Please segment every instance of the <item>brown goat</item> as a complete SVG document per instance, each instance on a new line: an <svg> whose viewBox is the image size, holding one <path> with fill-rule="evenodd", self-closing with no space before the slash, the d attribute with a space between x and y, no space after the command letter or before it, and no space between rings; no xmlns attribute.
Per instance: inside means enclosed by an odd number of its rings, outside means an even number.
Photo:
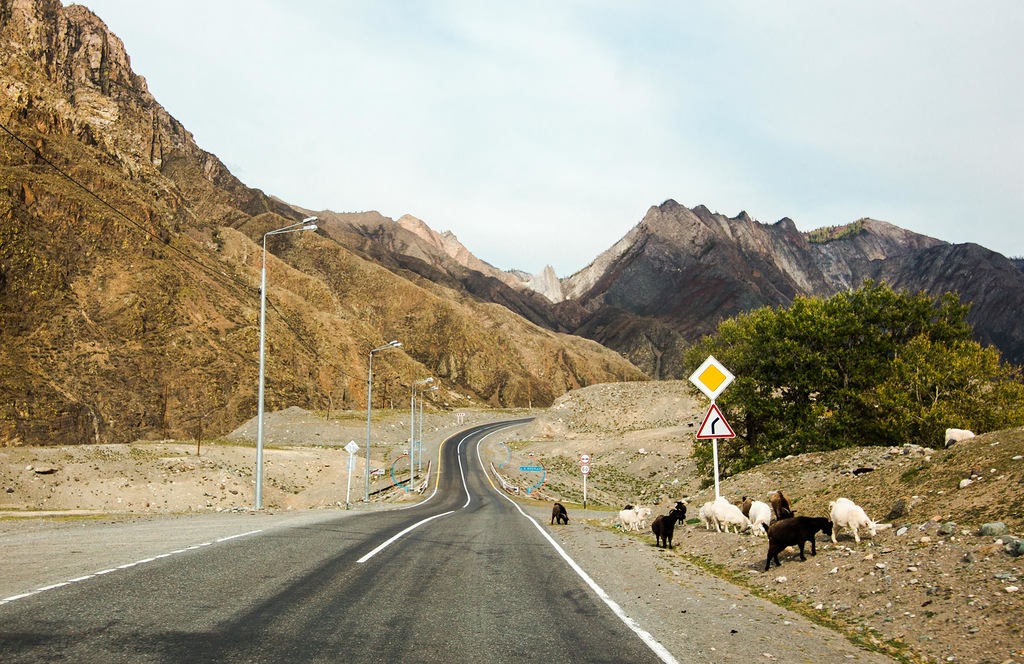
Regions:
<svg viewBox="0 0 1024 664"><path fill-rule="evenodd" d="M769 495L769 500L777 521L778 520L791 518L795 515L791 508L789 499L785 496L781 490L777 490Z"/></svg>

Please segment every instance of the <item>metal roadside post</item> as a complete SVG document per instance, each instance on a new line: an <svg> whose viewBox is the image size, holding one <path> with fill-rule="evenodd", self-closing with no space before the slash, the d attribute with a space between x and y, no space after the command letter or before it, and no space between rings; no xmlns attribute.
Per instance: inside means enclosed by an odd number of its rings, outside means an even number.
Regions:
<svg viewBox="0 0 1024 664"><path fill-rule="evenodd" d="M711 405L696 435L697 439L712 439L714 470L715 492L716 500L720 495L718 453L717 444L718 438L734 438L735 434L714 401L733 381L736 377L710 354L697 370L688 379L711 400Z"/></svg>
<svg viewBox="0 0 1024 664"><path fill-rule="evenodd" d="M349 499L351 484L352 473L355 467L355 454L359 451L359 447L353 439L344 448L348 454L347 464L348 476L345 506L346 504L346 510L350 509L350 503Z"/></svg>
<svg viewBox="0 0 1024 664"><path fill-rule="evenodd" d="M583 509L586 509L587 501L587 477L590 471L590 454L582 454L580 460L581 465L580 470L583 476Z"/></svg>

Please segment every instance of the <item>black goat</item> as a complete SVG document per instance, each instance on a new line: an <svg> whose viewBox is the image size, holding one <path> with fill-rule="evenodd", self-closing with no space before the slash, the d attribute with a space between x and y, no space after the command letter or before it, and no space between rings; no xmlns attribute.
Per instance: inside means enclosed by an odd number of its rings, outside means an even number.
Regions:
<svg viewBox="0 0 1024 664"><path fill-rule="evenodd" d="M811 544L811 554L816 556L815 537L816 533L820 531L830 538L832 533L832 523L825 517L796 516L776 521L766 530L769 542L765 571L769 570L773 558L777 566L782 566L777 555L789 546L800 546L800 560L805 561L804 546L808 540Z"/></svg>
<svg viewBox="0 0 1024 664"><path fill-rule="evenodd" d="M672 548L672 543L675 524L685 518L685 505L681 510L677 508L672 509L667 515L660 515L654 519L651 526L652 530L656 537L656 546Z"/></svg>

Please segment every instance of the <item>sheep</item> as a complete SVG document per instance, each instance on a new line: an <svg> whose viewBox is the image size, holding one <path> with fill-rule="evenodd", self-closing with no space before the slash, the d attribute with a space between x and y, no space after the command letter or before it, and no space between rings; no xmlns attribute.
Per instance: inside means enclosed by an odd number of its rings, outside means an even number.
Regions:
<svg viewBox="0 0 1024 664"><path fill-rule="evenodd" d="M975 437L975 434L970 430L954 428L946 428L944 440L947 448L958 442L960 442Z"/></svg>
<svg viewBox="0 0 1024 664"><path fill-rule="evenodd" d="M726 532L729 532L729 527L735 524L738 533L742 529L749 527L749 519L743 515L739 507L730 503L724 496L719 496L714 502L712 508L712 514L716 524L716 528L720 532L723 525Z"/></svg>
<svg viewBox="0 0 1024 664"><path fill-rule="evenodd" d="M699 509L698 516L704 524L707 530L710 530L715 524L713 516L713 502L707 502Z"/></svg>
<svg viewBox="0 0 1024 664"><path fill-rule="evenodd" d="M666 515L660 515L655 518L651 526L652 530L656 537L656 546L660 546L663 548L673 548L672 540L676 522L683 519L685 515L677 509L673 509Z"/></svg>
<svg viewBox="0 0 1024 664"><path fill-rule="evenodd" d="M555 502L552 509L551 525L554 525L555 523L568 525L569 519L566 508L559 502Z"/></svg>
<svg viewBox="0 0 1024 664"><path fill-rule="evenodd" d="M771 562L774 558L776 565L782 567L777 555L789 546L800 546L800 559L805 562L804 545L809 540L811 544L811 554L816 555L815 534L820 531L828 536L832 535L832 523L825 517L794 516L789 518L778 520L768 528L767 532L769 543L765 571L769 571Z"/></svg>
<svg viewBox="0 0 1024 664"><path fill-rule="evenodd" d="M833 531L831 537L833 543L837 543L836 533L839 529L844 527L849 529L853 532L856 542L860 543L859 528L867 528L873 537L878 533L875 522L868 517L862 508L846 498L839 498L829 503L830 513L830 519L833 525Z"/></svg>
<svg viewBox="0 0 1024 664"><path fill-rule="evenodd" d="M780 520L793 517L794 513L791 508L789 499L783 494L781 490L777 490L770 493L768 497L774 513L776 520Z"/></svg>
<svg viewBox="0 0 1024 664"><path fill-rule="evenodd" d="M771 522L772 512L771 507L766 503L756 500L751 503L749 511L750 527L753 536L759 536L762 532L766 532Z"/></svg>

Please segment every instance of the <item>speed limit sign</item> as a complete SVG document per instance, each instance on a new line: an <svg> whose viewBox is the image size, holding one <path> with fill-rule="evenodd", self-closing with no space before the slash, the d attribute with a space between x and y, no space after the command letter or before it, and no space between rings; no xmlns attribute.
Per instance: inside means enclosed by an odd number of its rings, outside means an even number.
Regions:
<svg viewBox="0 0 1024 664"><path fill-rule="evenodd" d="M581 473L585 475L589 474L590 470L590 466L588 464L585 464L581 465Z"/></svg>

